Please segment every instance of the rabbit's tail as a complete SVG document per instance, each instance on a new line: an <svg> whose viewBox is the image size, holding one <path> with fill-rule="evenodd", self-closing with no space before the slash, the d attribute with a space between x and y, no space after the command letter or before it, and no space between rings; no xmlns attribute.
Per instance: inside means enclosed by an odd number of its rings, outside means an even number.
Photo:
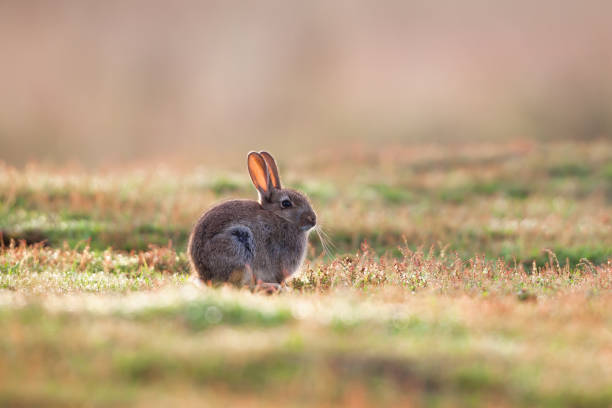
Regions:
<svg viewBox="0 0 612 408"><path fill-rule="evenodd" d="M250 228L242 225L238 225L230 228L228 231L232 238L236 244L238 252L241 253L242 257L246 262L244 263L250 263L254 257L255 246L253 234Z"/></svg>

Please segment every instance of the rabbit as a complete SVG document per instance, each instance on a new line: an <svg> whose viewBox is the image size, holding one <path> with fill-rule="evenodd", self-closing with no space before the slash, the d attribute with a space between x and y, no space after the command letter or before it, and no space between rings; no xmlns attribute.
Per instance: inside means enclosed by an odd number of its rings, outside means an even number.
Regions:
<svg viewBox="0 0 612 408"><path fill-rule="evenodd" d="M281 283L299 269L305 257L309 231L316 226L316 215L307 197L298 191L282 188L277 166L272 156L266 152L250 152L247 157L248 170L252 181L259 194L259 200L230 200L215 206L204 213L196 223L189 240L188 251L192 268L203 282L228 282L237 286L274 285L278 288Z"/></svg>

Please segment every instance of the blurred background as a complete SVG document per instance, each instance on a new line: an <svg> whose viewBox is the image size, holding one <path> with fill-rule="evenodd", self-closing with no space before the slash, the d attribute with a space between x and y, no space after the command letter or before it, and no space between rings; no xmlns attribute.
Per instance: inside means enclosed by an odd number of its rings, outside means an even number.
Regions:
<svg viewBox="0 0 612 408"><path fill-rule="evenodd" d="M31 161L56 164L72 162L92 167L130 161L177 161L214 163L233 152L233 162L243 167L234 154L263 146L283 155L347 148L348 144L435 142L522 140L611 139L612 130L612 3L605 1L398 1L310 2L286 1L248 2L222 1L4 1L0 2L0 160L19 167Z"/></svg>

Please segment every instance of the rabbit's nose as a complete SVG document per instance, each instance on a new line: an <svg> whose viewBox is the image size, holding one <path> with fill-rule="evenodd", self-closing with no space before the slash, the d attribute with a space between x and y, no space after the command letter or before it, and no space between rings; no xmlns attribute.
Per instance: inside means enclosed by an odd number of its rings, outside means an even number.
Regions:
<svg viewBox="0 0 612 408"><path fill-rule="evenodd" d="M302 216L302 220L301 224L300 229L304 231L307 231L316 226L316 216L313 214L306 214Z"/></svg>
<svg viewBox="0 0 612 408"><path fill-rule="evenodd" d="M316 225L316 216L314 214L310 214L306 216L306 221L313 226Z"/></svg>

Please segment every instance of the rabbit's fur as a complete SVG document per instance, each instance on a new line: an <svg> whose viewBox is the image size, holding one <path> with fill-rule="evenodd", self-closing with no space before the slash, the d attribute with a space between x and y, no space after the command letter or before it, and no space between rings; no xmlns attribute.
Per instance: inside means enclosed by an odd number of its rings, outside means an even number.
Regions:
<svg viewBox="0 0 612 408"><path fill-rule="evenodd" d="M302 194L294 190L282 188L275 161L268 152L252 152L247 156L248 168L252 181L259 193L259 201L249 200L233 200L222 203L212 208L202 215L194 228L190 238L188 250L192 266L202 281L223 282L252 286L257 283L280 283L298 269L303 261L306 252L308 233L316 224L316 216L307 198Z"/></svg>

